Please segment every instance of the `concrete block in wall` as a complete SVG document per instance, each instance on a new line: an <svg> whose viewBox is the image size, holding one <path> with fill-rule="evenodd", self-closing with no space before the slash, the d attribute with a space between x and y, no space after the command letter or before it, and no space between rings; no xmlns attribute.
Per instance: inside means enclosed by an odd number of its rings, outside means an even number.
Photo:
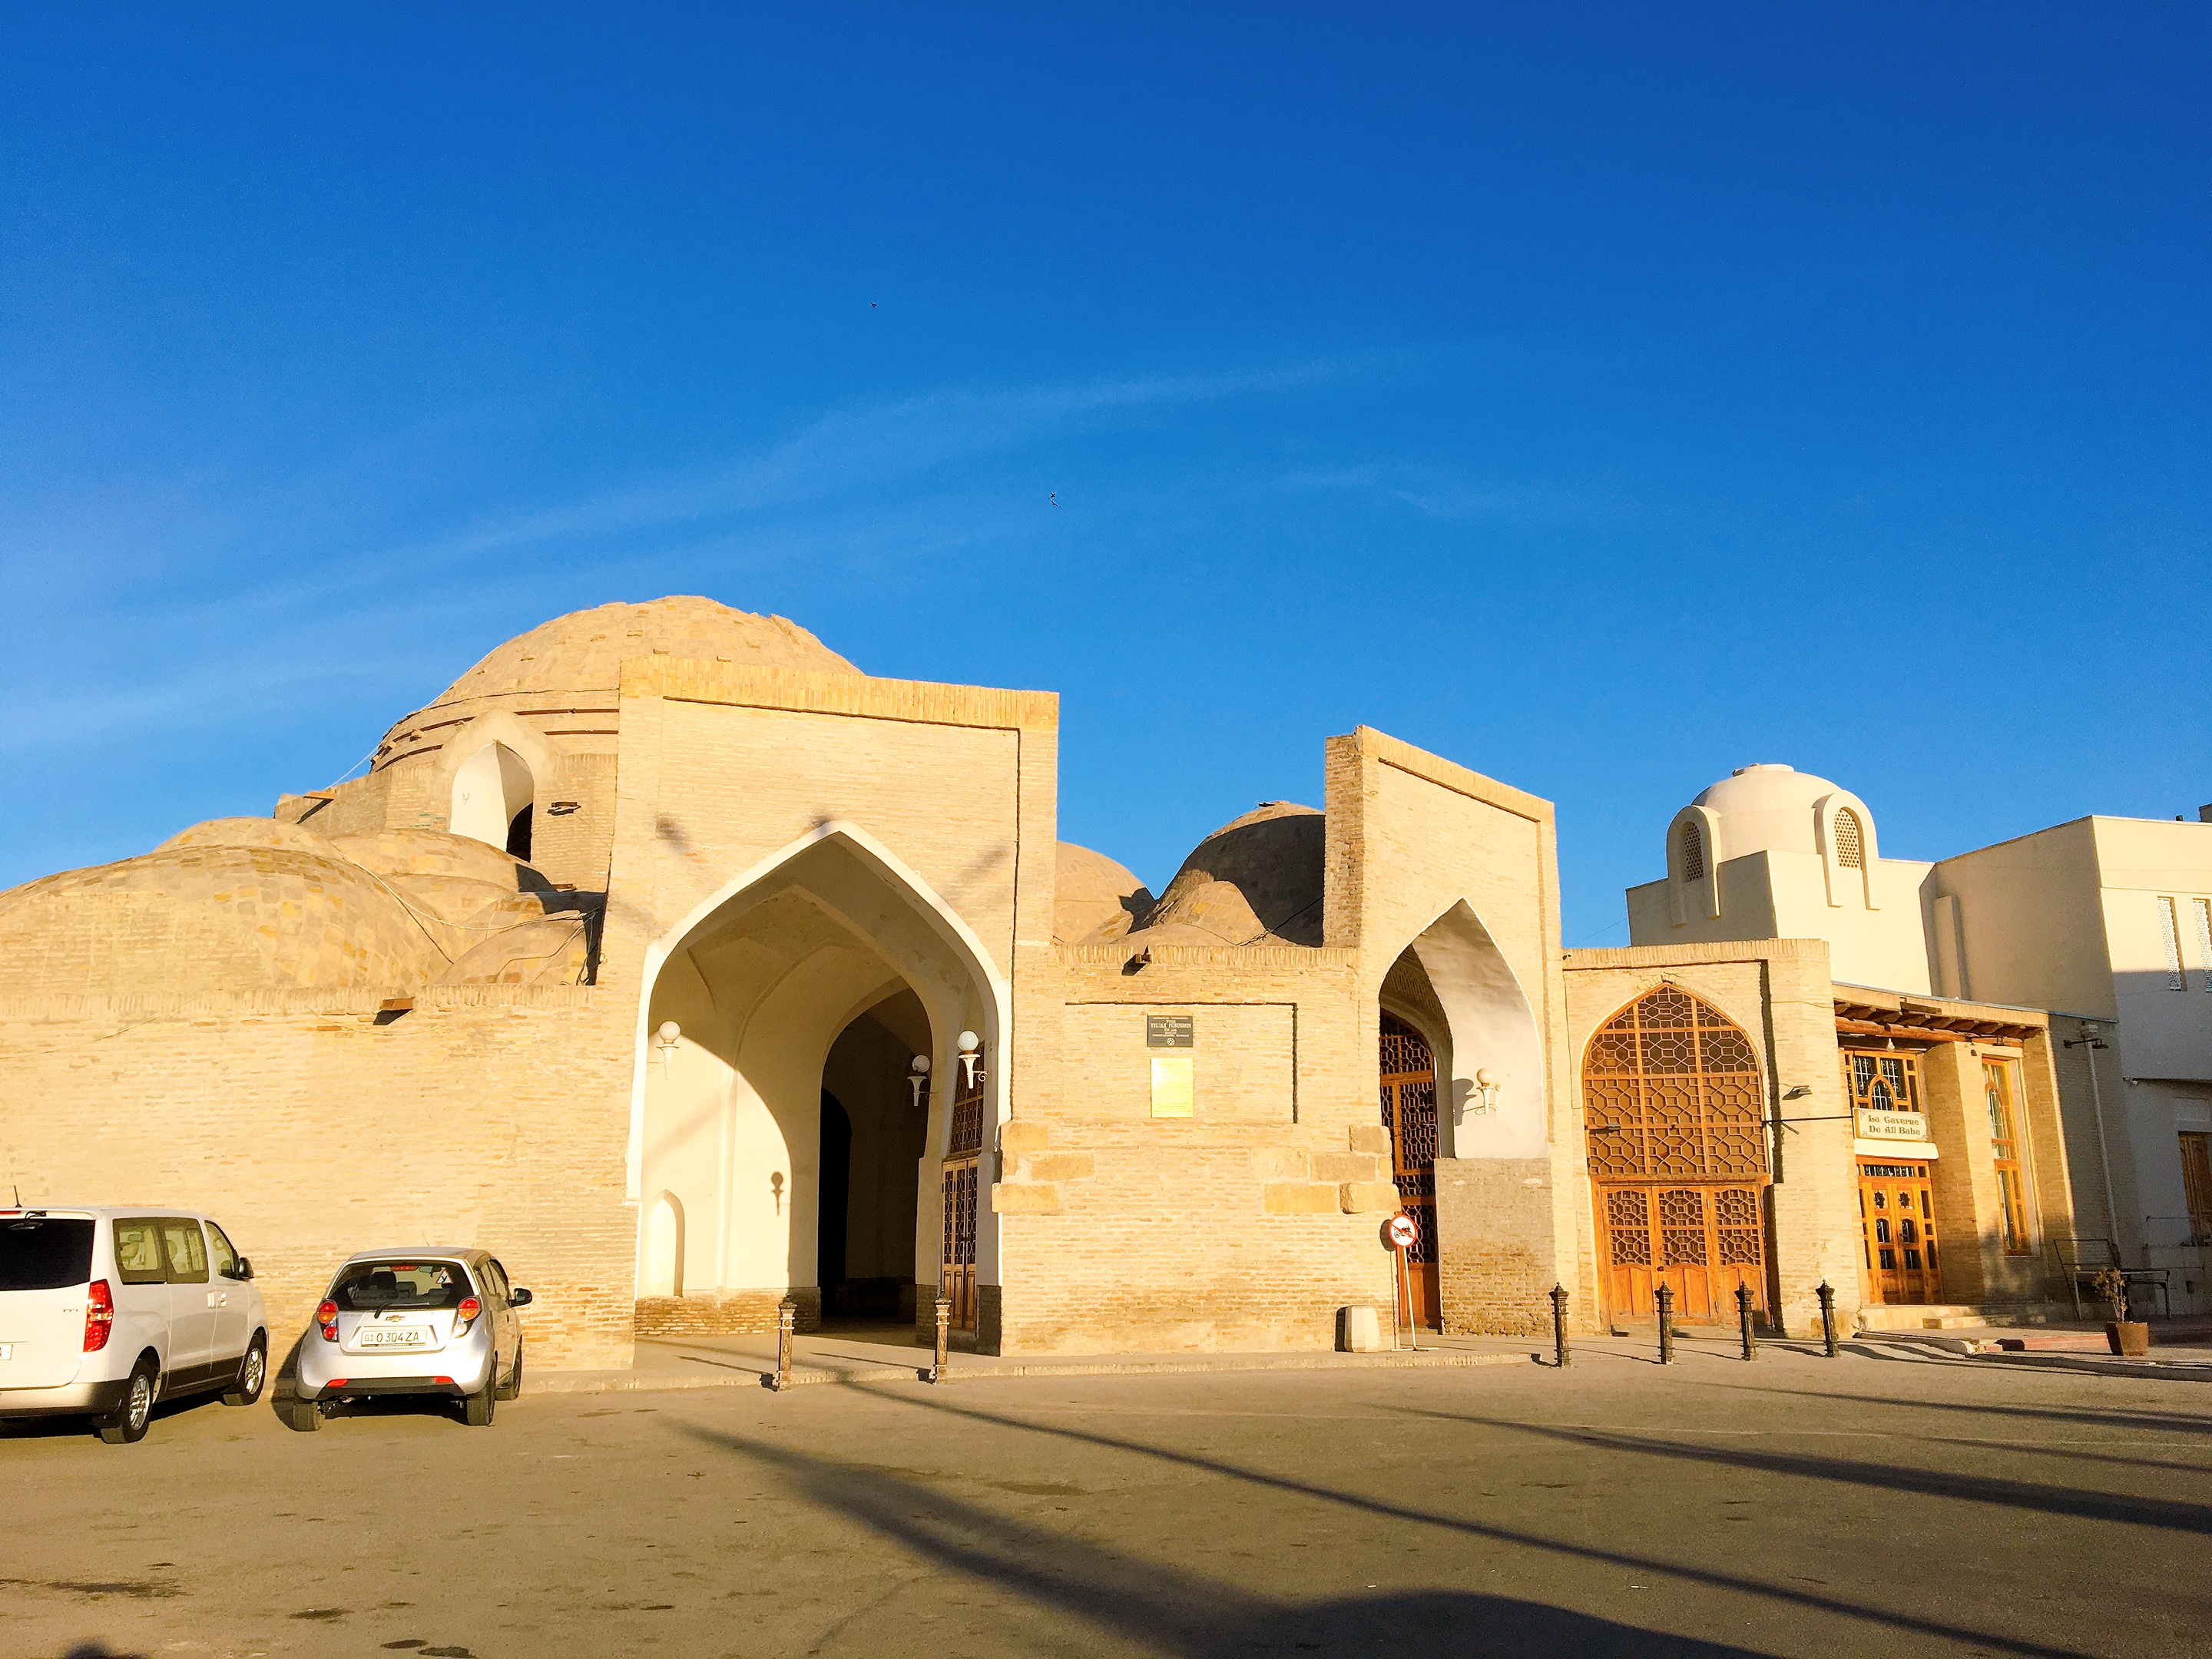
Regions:
<svg viewBox="0 0 2212 1659"><path fill-rule="evenodd" d="M1088 1152L1058 1152L1027 1156L1024 1160L1023 1173L1030 1180L1047 1182L1090 1176L1095 1170L1094 1156Z"/></svg>
<svg viewBox="0 0 2212 1659"><path fill-rule="evenodd" d="M1058 1215L1060 1212L1060 1202L1057 1187L1053 1185L1001 1182L991 1187L991 1208L998 1214Z"/></svg>
<svg viewBox="0 0 2212 1659"><path fill-rule="evenodd" d="M1377 1172L1377 1159L1373 1156L1353 1153L1316 1153L1311 1158L1311 1174L1314 1180L1341 1182L1364 1182L1375 1181Z"/></svg>
<svg viewBox="0 0 2212 1659"><path fill-rule="evenodd" d="M1339 1189L1340 1208L1344 1213L1391 1213L1401 1206L1401 1196L1394 1182L1357 1182L1342 1183Z"/></svg>
<svg viewBox="0 0 2212 1659"><path fill-rule="evenodd" d="M1280 1214L1332 1214L1340 1212L1340 1196L1337 1185L1286 1182L1267 1183L1263 1189L1263 1206L1267 1212Z"/></svg>
<svg viewBox="0 0 2212 1659"><path fill-rule="evenodd" d="M1017 1120L1004 1123L1000 1131L1000 1145L1001 1152L1009 1155L1042 1151L1050 1144L1049 1130L1044 1126L1032 1121Z"/></svg>
<svg viewBox="0 0 2212 1659"><path fill-rule="evenodd" d="M1376 1123L1351 1126L1348 1133L1349 1149L1352 1152L1375 1155L1387 1155L1391 1152L1390 1132L1384 1125Z"/></svg>

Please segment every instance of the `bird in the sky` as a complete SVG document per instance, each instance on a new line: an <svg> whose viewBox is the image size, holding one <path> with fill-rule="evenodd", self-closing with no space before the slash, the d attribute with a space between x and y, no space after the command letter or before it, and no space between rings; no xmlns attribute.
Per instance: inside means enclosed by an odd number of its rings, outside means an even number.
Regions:
<svg viewBox="0 0 2212 1659"><path fill-rule="evenodd" d="M1048 499L1051 504L1057 507L1058 505L1056 491L1049 493Z"/></svg>
<svg viewBox="0 0 2212 1659"><path fill-rule="evenodd" d="M878 303L871 301L871 308L879 308Z"/></svg>

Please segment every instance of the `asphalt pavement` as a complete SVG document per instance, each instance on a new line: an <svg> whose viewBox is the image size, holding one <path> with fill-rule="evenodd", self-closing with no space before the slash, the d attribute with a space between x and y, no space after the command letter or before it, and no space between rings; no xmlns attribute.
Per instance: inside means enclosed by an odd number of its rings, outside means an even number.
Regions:
<svg viewBox="0 0 2212 1659"><path fill-rule="evenodd" d="M1723 1344L1692 1344L1665 1370L1628 1344L1596 1344L1565 1372L1533 1363L1462 1369L971 1379L945 1389L900 1381L544 1396L501 1405L493 1427L472 1430L427 1404L351 1410L309 1436L287 1431L268 1407L167 1409L139 1446L114 1448L59 1425L0 1434L10 1516L0 1558L0 1656L428 1655L430 1659L544 1659L544 1656L1481 1655L1485 1656L2212 1655L2205 1547L2212 1532L2212 1387L1866 1348L1834 1361L1780 1346L1746 1365Z"/></svg>

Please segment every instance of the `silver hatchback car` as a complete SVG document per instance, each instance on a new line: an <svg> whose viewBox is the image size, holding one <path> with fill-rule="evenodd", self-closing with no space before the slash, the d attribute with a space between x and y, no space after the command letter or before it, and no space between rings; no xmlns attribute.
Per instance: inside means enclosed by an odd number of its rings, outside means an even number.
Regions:
<svg viewBox="0 0 2212 1659"><path fill-rule="evenodd" d="M281 1407L292 1429L309 1432L339 1401L396 1395L440 1395L461 1400L469 1425L490 1425L496 1400L514 1400L520 1394L523 1358L520 1310L532 1300L529 1290L511 1286L501 1262L477 1249L422 1248L362 1252L342 1263L299 1349L293 1397Z"/></svg>

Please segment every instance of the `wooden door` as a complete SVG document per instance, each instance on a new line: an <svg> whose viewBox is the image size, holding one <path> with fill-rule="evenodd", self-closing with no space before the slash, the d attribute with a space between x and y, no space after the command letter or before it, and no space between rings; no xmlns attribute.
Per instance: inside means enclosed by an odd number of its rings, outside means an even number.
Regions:
<svg viewBox="0 0 2212 1659"><path fill-rule="evenodd" d="M1416 1243L1403 1253L1404 1270L1398 1285L1399 1317L1410 1326L1441 1329L1434 1163L1437 1147L1437 1085L1432 1053L1425 1039L1403 1021L1382 1015L1380 1102L1382 1121L1391 1134L1393 1177L1402 1211L1413 1219L1419 1232Z"/></svg>
<svg viewBox="0 0 2212 1659"><path fill-rule="evenodd" d="M1929 1167L1925 1162L1886 1164L1863 1162L1859 1167L1865 1300L1870 1303L1891 1304L1935 1304L1942 1302L1937 1233Z"/></svg>
<svg viewBox="0 0 2212 1659"><path fill-rule="evenodd" d="M1601 1186L1600 1198L1605 1243L1607 1305L1613 1317L1638 1321L1656 1318L1656 1289L1662 1282L1673 1287L1674 1321L1692 1324L1734 1322L1737 1316L1735 1295L1738 1285L1750 1286L1755 1316L1765 1320L1764 1226L1758 1187L1668 1184Z"/></svg>
<svg viewBox="0 0 2212 1659"><path fill-rule="evenodd" d="M951 1302L951 1328L973 1332L976 1329L976 1271L980 1167L984 1110L983 1055L979 1048L972 1065L959 1060L941 1183L943 1218L939 1292Z"/></svg>

